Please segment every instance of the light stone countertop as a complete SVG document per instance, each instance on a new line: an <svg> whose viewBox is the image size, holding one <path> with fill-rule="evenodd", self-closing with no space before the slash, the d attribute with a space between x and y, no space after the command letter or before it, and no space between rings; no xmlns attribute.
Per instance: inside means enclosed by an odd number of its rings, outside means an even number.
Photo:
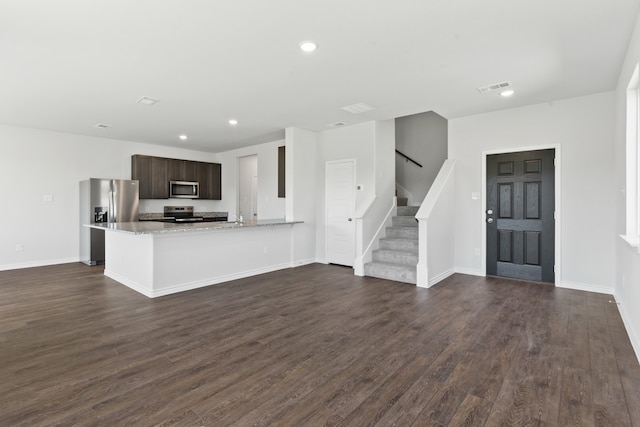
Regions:
<svg viewBox="0 0 640 427"><path fill-rule="evenodd" d="M263 227L287 225L302 223L302 221L288 221L284 219L266 219L262 220L243 221L243 223L231 222L177 223L171 223L151 221L130 222L108 223L99 223L85 224L85 226L92 228L134 234L159 234L229 230L234 229L243 229L257 227Z"/></svg>

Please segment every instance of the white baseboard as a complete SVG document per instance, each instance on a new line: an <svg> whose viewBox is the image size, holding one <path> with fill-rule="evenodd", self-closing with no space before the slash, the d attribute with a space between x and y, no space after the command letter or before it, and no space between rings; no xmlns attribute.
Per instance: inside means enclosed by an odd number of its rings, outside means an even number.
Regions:
<svg viewBox="0 0 640 427"><path fill-rule="evenodd" d="M153 298L154 296L152 291L150 291L145 287L132 280L129 279L112 272L105 267L104 275L137 292L149 298Z"/></svg>
<svg viewBox="0 0 640 427"><path fill-rule="evenodd" d="M297 267L312 264L317 262L318 261L314 258L308 258L310 259L296 260L294 261L291 267Z"/></svg>
<svg viewBox="0 0 640 427"><path fill-rule="evenodd" d="M597 293L604 294L613 295L614 290L613 288L597 285L588 284L584 284L567 281L562 281L557 283L556 282L556 287L577 290Z"/></svg>
<svg viewBox="0 0 640 427"><path fill-rule="evenodd" d="M130 288L150 298L154 298L204 287L253 276L294 267L289 263L284 264L274 265L261 268L223 276L214 277L194 282L189 282L157 290L150 289L128 279L113 273L106 268L104 272L105 276L109 277Z"/></svg>
<svg viewBox="0 0 640 427"><path fill-rule="evenodd" d="M52 260L38 261L22 263L0 265L0 271L3 271L19 269L29 268L46 266L70 263L79 262L79 257L73 257L75 258L56 259Z"/></svg>
<svg viewBox="0 0 640 427"><path fill-rule="evenodd" d="M617 297L619 296L614 294L615 296L615 300L620 304L617 304L619 312L630 340L635 353L637 359L640 364L640 335L636 329L634 328L627 311L625 302Z"/></svg>
<svg viewBox="0 0 640 427"><path fill-rule="evenodd" d="M464 274L469 275L484 277L486 275L480 270L464 268L456 267L454 269L454 273Z"/></svg>
<svg viewBox="0 0 640 427"><path fill-rule="evenodd" d="M428 287L431 287L443 280L454 274L456 271L452 268L430 279Z"/></svg>

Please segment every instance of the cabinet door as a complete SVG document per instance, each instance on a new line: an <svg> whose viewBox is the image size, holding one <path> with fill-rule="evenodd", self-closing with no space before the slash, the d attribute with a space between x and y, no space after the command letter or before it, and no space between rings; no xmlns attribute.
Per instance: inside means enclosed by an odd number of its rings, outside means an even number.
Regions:
<svg viewBox="0 0 640 427"><path fill-rule="evenodd" d="M152 187L152 156L132 155L131 160L131 179L139 181L139 195L140 199L149 199L153 198Z"/></svg>
<svg viewBox="0 0 640 427"><path fill-rule="evenodd" d="M167 159L163 158L140 155L132 155L131 178L139 181L139 199L167 199L169 195L169 186L167 176Z"/></svg>
<svg viewBox="0 0 640 427"><path fill-rule="evenodd" d="M168 199L169 197L168 161L168 158L152 157L151 165L152 193L152 198L157 199Z"/></svg>
<svg viewBox="0 0 640 427"><path fill-rule="evenodd" d="M198 163L202 162L189 161L183 160L183 181L198 181Z"/></svg>
<svg viewBox="0 0 640 427"><path fill-rule="evenodd" d="M184 161L177 159L168 159L168 181L184 181L184 169L183 165Z"/></svg>
<svg viewBox="0 0 640 427"><path fill-rule="evenodd" d="M196 180L199 182L200 199L212 199L213 171L211 163L200 162L196 162L197 174Z"/></svg>
<svg viewBox="0 0 640 427"><path fill-rule="evenodd" d="M216 200L221 200L221 164L217 163L212 163L212 180L211 195L211 199Z"/></svg>

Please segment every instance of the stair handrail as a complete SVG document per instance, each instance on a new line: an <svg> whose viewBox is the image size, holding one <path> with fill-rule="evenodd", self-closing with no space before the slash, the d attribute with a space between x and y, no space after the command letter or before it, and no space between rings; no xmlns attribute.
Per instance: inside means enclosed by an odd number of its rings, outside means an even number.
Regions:
<svg viewBox="0 0 640 427"><path fill-rule="evenodd" d="M402 157L405 158L408 163L409 161L413 163L421 168L423 167L422 165L410 157L403 153L397 149L394 151Z"/></svg>

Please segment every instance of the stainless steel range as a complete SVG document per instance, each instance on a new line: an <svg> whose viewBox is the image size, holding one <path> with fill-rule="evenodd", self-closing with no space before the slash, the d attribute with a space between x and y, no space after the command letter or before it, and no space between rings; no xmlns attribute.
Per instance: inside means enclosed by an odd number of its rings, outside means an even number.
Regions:
<svg viewBox="0 0 640 427"><path fill-rule="evenodd" d="M212 217L194 216L194 206L164 206L164 216L161 221L166 222L184 223L193 222L203 222L224 221L228 218L218 217Z"/></svg>

